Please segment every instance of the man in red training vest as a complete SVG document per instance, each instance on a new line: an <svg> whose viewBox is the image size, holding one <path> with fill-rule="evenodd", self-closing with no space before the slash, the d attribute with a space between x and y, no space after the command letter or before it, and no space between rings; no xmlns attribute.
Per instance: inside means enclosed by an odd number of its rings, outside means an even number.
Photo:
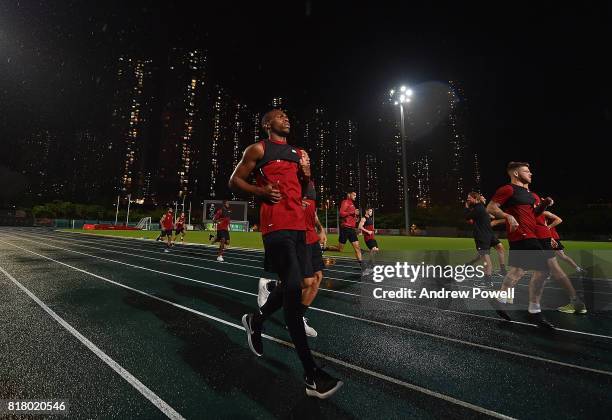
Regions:
<svg viewBox="0 0 612 420"><path fill-rule="evenodd" d="M230 206L228 200L224 200L221 208L217 210L213 217L213 221L217 224L217 233L215 239L212 243L219 242L219 249L217 259L217 261L222 262L224 261L223 256L224 251L227 245L229 245L230 239L229 228L229 224L231 220L231 213Z"/></svg>
<svg viewBox="0 0 612 420"><path fill-rule="evenodd" d="M332 395L342 386L342 382L328 374L316 365L308 345L301 309L302 283L304 278L313 276L311 264L307 264L305 211L302 206L302 197L311 177L309 157L305 152L286 143L290 128L289 120L282 110L275 109L265 114L262 120L262 129L268 133L268 139L253 144L245 149L241 160L231 176L229 183L230 188L258 197L261 201L260 208L260 228L265 249L264 270L278 274L280 281L258 312L243 315L242 320L250 349L256 356L263 356L262 328L265 321L276 311L283 308L285 322L303 368L306 395L324 399ZM257 181L255 186L249 182L249 175L256 173Z"/></svg>
<svg viewBox="0 0 612 420"><path fill-rule="evenodd" d="M177 220L175 226L175 234L173 242L176 242L176 238L177 240L179 233L181 236L181 242L184 242L185 230L185 215L183 211Z"/></svg>
<svg viewBox="0 0 612 420"><path fill-rule="evenodd" d="M339 213L341 220L339 236L339 242L337 246L327 247L326 250L341 252L348 239L353 248L356 258L363 270L364 268L362 258L361 250L356 230L357 225L358 211L354 205L354 201L357 195L353 190L347 194L340 206Z"/></svg>

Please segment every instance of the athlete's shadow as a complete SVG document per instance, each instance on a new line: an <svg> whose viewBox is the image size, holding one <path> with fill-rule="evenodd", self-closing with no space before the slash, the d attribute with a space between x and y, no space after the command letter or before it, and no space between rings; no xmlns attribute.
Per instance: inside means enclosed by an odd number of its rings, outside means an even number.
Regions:
<svg viewBox="0 0 612 420"><path fill-rule="evenodd" d="M213 288L193 286L178 282L172 281L170 283L174 292L178 295L192 298L196 298L216 308L235 319L241 319L242 315L256 311L257 305L256 297L250 295L247 299L252 299L253 303L252 305L243 304L240 299L236 299L236 292ZM284 327L284 323L279 321L274 315L265 322L278 325ZM282 311L278 311L282 316Z"/></svg>
<svg viewBox="0 0 612 420"><path fill-rule="evenodd" d="M217 400L217 407L206 406L200 408L224 413L224 417L233 418L244 417L254 404L276 417L296 417L297 412L303 414L302 418L326 417L335 418L345 418L351 416L329 400L321 402L317 405L311 405L304 391L304 386L299 368L285 364L274 357L258 358L253 355L246 345L243 332L211 320L132 292L123 300L130 307L153 314L163 323L162 327L173 339L162 337L159 345L154 348L157 353L163 351L165 344L169 346L167 355L164 359L168 380L174 380L173 385L178 394L187 395L194 401ZM182 364L175 360L175 354L179 355L183 362L191 368L205 385L184 378L190 377L181 372ZM158 327L155 322L149 322L146 326L149 335L155 334ZM245 406L235 403L237 394L253 403ZM296 357L292 348L280 352L281 356ZM265 340L264 345L269 348L279 345ZM270 352L278 356L279 347ZM176 349L175 340L179 340L182 344ZM154 369L162 367L150 366Z"/></svg>

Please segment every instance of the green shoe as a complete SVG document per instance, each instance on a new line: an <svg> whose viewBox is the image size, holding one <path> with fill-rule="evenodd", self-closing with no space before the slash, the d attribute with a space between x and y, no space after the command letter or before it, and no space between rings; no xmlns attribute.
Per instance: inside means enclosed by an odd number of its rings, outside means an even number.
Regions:
<svg viewBox="0 0 612 420"><path fill-rule="evenodd" d="M576 309L572 303L569 303L565 305L557 308L557 310L563 313L565 313L574 314L576 311Z"/></svg>
<svg viewBox="0 0 612 420"><path fill-rule="evenodd" d="M579 302L574 303L575 311L575 313L584 314L588 313L585 305L582 301L577 301Z"/></svg>
<svg viewBox="0 0 612 420"><path fill-rule="evenodd" d="M578 302L576 303L569 303L563 306L557 308L557 310L563 313L573 314L576 313L584 314L588 312L583 302Z"/></svg>

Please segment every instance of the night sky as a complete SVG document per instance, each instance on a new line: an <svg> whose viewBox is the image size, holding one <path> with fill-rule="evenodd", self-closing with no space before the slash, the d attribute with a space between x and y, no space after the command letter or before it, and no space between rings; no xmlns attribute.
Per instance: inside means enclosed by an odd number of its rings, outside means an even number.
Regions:
<svg viewBox="0 0 612 420"><path fill-rule="evenodd" d="M123 53L141 54L163 62L170 46L198 46L207 50L211 72L233 95L260 109L274 96L286 96L294 108L321 104L337 115L354 118L361 129L361 143L377 141L372 129L378 107L390 88L401 83L417 87L425 82L456 80L463 85L469 108L469 140L479 153L485 194L506 180L503 167L508 160L531 161L534 173L534 191L564 199L612 201L612 190L606 170L610 156L604 152L612 138L612 66L609 61L612 15L609 5L560 6L552 2L535 6L531 3L478 3L458 2L414 5L409 2L376 2L369 6L356 6L354 2L272 2L223 2L223 6L167 2L163 6L134 2L23 2L5 1L0 4L0 74L2 129L11 132L36 124L81 128L107 123L116 58Z"/></svg>

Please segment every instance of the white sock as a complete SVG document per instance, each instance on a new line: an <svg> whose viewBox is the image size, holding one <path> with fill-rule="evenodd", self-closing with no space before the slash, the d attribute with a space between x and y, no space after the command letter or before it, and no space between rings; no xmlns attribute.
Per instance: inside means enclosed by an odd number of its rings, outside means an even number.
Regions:
<svg viewBox="0 0 612 420"><path fill-rule="evenodd" d="M540 304L532 303L531 302L529 303L528 312L533 314L542 312L541 311L541 309Z"/></svg>

